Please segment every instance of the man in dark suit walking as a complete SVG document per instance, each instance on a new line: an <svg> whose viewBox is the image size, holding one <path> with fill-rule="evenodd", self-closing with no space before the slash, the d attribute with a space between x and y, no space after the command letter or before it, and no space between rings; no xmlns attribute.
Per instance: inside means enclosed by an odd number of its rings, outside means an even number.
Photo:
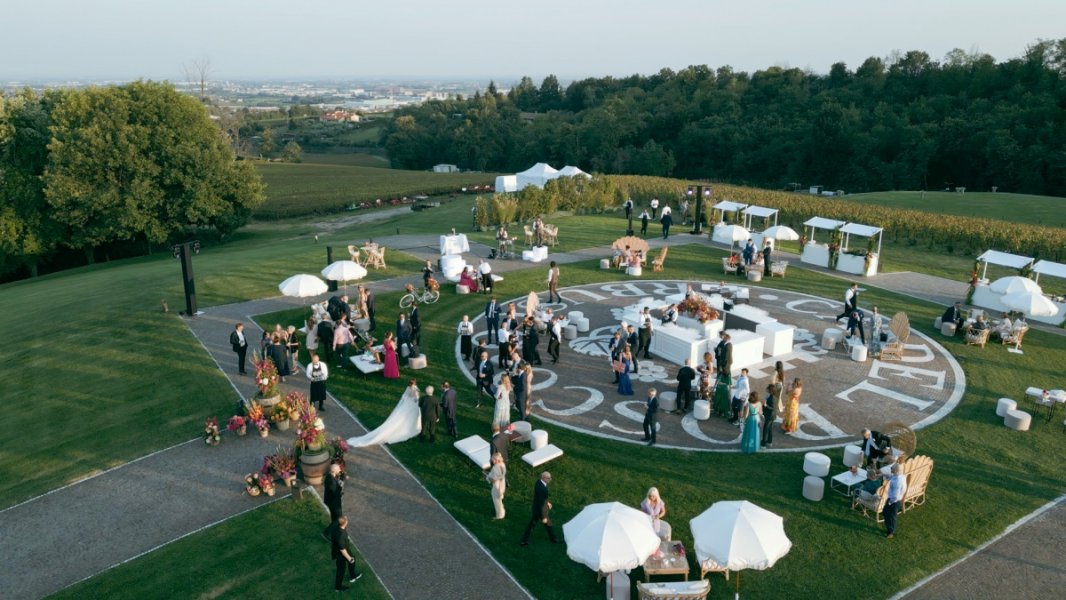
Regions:
<svg viewBox="0 0 1066 600"><path fill-rule="evenodd" d="M692 394L692 383L696 377L696 372L691 366L691 359L686 358L684 362L684 366L680 369L676 377L678 383L676 392L678 413L685 413L691 408L693 403Z"/></svg>
<svg viewBox="0 0 1066 600"><path fill-rule="evenodd" d="M346 530L349 517L341 516L330 525L331 555L336 564L335 585L335 590L339 592L348 590L349 586L344 585L344 574L347 569L349 583L353 583L362 577L362 573L355 570L355 560L348 550L348 536Z"/></svg>
<svg viewBox="0 0 1066 600"><path fill-rule="evenodd" d="M342 504L344 477L339 464L331 464L328 472L323 482L323 501L329 511L331 524L323 532L323 537L329 540L330 527L343 515Z"/></svg>
<svg viewBox="0 0 1066 600"><path fill-rule="evenodd" d="M668 238L670 228L672 224L672 216L670 212L665 212L665 210L660 220L661 221L663 238L664 240Z"/></svg>
<svg viewBox="0 0 1066 600"><path fill-rule="evenodd" d="M558 362L560 355L560 349L562 333L562 329L560 321L561 316L555 315L549 324L548 329L549 333L548 352L552 359L552 363L555 364Z"/></svg>
<svg viewBox="0 0 1066 600"><path fill-rule="evenodd" d="M445 381L442 386L443 390L441 401L441 407L445 417L448 436L449 434L454 438L458 437L456 420L457 414L457 392L451 388L449 382Z"/></svg>
<svg viewBox="0 0 1066 600"><path fill-rule="evenodd" d="M482 352L477 367L476 379L477 383L477 395L475 408L479 408L481 405L480 399L482 394L487 395L493 402L495 397L492 391L493 382L495 371L487 351Z"/></svg>
<svg viewBox="0 0 1066 600"><path fill-rule="evenodd" d="M560 543L555 534L549 515L552 505L548 499L549 493L548 486L552 479L551 473L544 471L535 485L532 505L531 518L520 541L520 545L529 546L529 537L534 527L539 523L543 523L551 543Z"/></svg>
<svg viewBox="0 0 1066 600"><path fill-rule="evenodd" d="M246 365L247 341L243 332L244 327L243 323L238 322L235 326L235 330L230 334L230 342L235 353L237 353L239 374L246 375Z"/></svg>
<svg viewBox="0 0 1066 600"><path fill-rule="evenodd" d="M859 292L858 294L859 283L852 283L846 291L844 297L844 312L839 315L837 315L836 320L848 317L857 307Z"/></svg>
<svg viewBox="0 0 1066 600"><path fill-rule="evenodd" d="M420 441L424 441L435 442L435 435L437 424L439 418L440 400L433 395L434 389L432 386L427 386L425 393L419 400L419 404L421 417L421 426Z"/></svg>
<svg viewBox="0 0 1066 600"><path fill-rule="evenodd" d="M648 393L648 398L646 401L646 411L643 422L644 437L641 441L647 442L649 446L654 445L656 441L657 413L659 405L657 397L657 389L651 388Z"/></svg>
<svg viewBox="0 0 1066 600"><path fill-rule="evenodd" d="M486 322L488 342L489 344L498 343L497 338L498 331L500 327L500 321L501 307L498 303L494 294L486 305L484 312Z"/></svg>

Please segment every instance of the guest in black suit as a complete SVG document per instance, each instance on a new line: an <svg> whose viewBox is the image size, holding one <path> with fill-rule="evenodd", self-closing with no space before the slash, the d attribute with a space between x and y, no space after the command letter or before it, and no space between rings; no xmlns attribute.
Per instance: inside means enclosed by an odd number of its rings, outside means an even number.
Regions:
<svg viewBox="0 0 1066 600"><path fill-rule="evenodd" d="M272 344L268 350L268 355L277 369L281 381L284 382L286 377L290 374L291 368L289 361L289 356L287 351L279 336L275 335L272 339Z"/></svg>
<svg viewBox="0 0 1066 600"><path fill-rule="evenodd" d="M370 322L369 325L369 330L372 331L376 329L376 322L375 318L376 312L376 300L375 296L371 290L364 288L365 292L365 304L367 312L367 316Z"/></svg>
<svg viewBox="0 0 1066 600"><path fill-rule="evenodd" d="M870 430L866 427L862 432L862 439L860 442L860 447L868 465L872 465L876 466L883 458L891 453L891 441L889 437L879 432Z"/></svg>
<svg viewBox="0 0 1066 600"><path fill-rule="evenodd" d="M672 224L672 215L668 212L664 212L660 220L661 221L663 238L664 240L668 238L670 228Z"/></svg>
<svg viewBox="0 0 1066 600"><path fill-rule="evenodd" d="M723 331L720 334L720 341L718 345L715 349L716 366L719 373L724 373L728 378L731 374L732 358L732 351L731 336Z"/></svg>
<svg viewBox="0 0 1066 600"><path fill-rule="evenodd" d="M643 422L644 437L641 441L647 442L649 446L655 444L656 440L656 436L657 416L659 404L657 397L657 392L655 388L650 388L648 394L648 398L646 401L646 411Z"/></svg>
<svg viewBox="0 0 1066 600"><path fill-rule="evenodd" d="M764 266L764 277L770 277L771 275L772 246L770 241L766 240L764 243L764 247L762 251Z"/></svg>
<svg viewBox="0 0 1066 600"><path fill-rule="evenodd" d="M420 441L424 441L435 442L436 436L435 436L441 400L433 395L434 389L432 386L427 386L425 393L419 400L419 405L421 413L421 426Z"/></svg>
<svg viewBox="0 0 1066 600"><path fill-rule="evenodd" d="M643 354L644 359L650 359L650 345L653 334L653 328L650 315L646 309L643 324L640 328L638 334L638 345L634 354L635 357Z"/></svg>
<svg viewBox="0 0 1066 600"><path fill-rule="evenodd" d="M520 545L528 547L529 537L533 528L539 523L543 523L551 543L560 543L555 534L549 515L552 505L549 500L549 493L548 486L552 479L551 473L544 471L535 485L532 505L531 518L520 541Z"/></svg>
<svg viewBox="0 0 1066 600"><path fill-rule="evenodd" d="M638 348L639 340L638 334L635 328L630 324L626 324L627 329L626 332L626 341L632 352L636 353ZM639 355L635 354L632 365L633 372L634 374L639 373L639 363L638 359Z"/></svg>
<svg viewBox="0 0 1066 600"><path fill-rule="evenodd" d="M865 340L864 323L865 315L861 309L855 309L849 314L847 323L845 329L846 329L847 337L854 335L856 331L859 333L862 344L866 344Z"/></svg>
<svg viewBox="0 0 1066 600"><path fill-rule="evenodd" d="M691 408L693 403L692 394L692 383L696 377L696 372L691 366L691 360L686 358L684 362L684 366L680 369L676 377L678 382L676 394L677 396L677 409L680 414L686 412Z"/></svg>
<svg viewBox="0 0 1066 600"><path fill-rule="evenodd" d="M412 328L410 323L407 319L405 314L401 313L396 323L397 352L400 352L402 357L402 348L406 345L409 353L412 340Z"/></svg>
<svg viewBox="0 0 1066 600"><path fill-rule="evenodd" d="M323 532L323 537L328 538L330 531L330 527L343 515L342 504L344 477L339 464L331 464L328 473L324 479L323 486L324 491L323 498L324 503L329 511L331 523Z"/></svg>
<svg viewBox="0 0 1066 600"><path fill-rule="evenodd" d="M850 287L846 290L844 298L844 312L839 315L837 315L836 320L850 316L849 314L857 308L859 292L858 291L859 283L852 283Z"/></svg>
<svg viewBox="0 0 1066 600"><path fill-rule="evenodd" d="M333 322L326 320L322 320L317 326L316 332L321 345L326 362L329 363L333 360L333 351L332 349L335 331Z"/></svg>
<svg viewBox="0 0 1066 600"><path fill-rule="evenodd" d="M486 322L488 343L497 343L497 333L500 327L500 322L501 306L497 303L497 299L494 294L485 307L484 314Z"/></svg>
<svg viewBox="0 0 1066 600"><path fill-rule="evenodd" d="M955 323L957 327L961 327L964 320L962 316L961 302L955 302L954 305L948 307L945 311L942 317L942 323Z"/></svg>
<svg viewBox="0 0 1066 600"><path fill-rule="evenodd" d="M451 388L449 382L445 381L442 386L443 390L441 401L441 405L446 421L447 433L454 438L458 437L456 420L457 414L457 392Z"/></svg>
<svg viewBox="0 0 1066 600"><path fill-rule="evenodd" d="M355 560L348 550L348 538L346 530L348 520L347 516L342 516L330 525L331 554L336 563L335 586L335 591L343 591L348 590L349 586L344 585L344 574L347 569L349 582L354 582L361 578L362 574L355 569Z"/></svg>
<svg viewBox="0 0 1066 600"><path fill-rule="evenodd" d="M247 341L243 333L244 327L243 323L238 322L235 326L235 330L230 334L230 342L235 353L237 353L239 374L244 376L246 372Z"/></svg>
<svg viewBox="0 0 1066 600"><path fill-rule="evenodd" d="M421 327L421 321L418 309L418 303L414 302L412 305L409 319L411 330L411 340L414 345L420 345L421 339L420 335Z"/></svg>
<svg viewBox="0 0 1066 600"><path fill-rule="evenodd" d="M481 406L480 398L482 394L486 395L495 403L495 396L492 390L493 382L495 371L487 351L481 353L476 375L477 385L477 395L475 409Z"/></svg>
<svg viewBox="0 0 1066 600"><path fill-rule="evenodd" d="M549 333L548 352L552 359L552 363L555 364L559 361L562 330L560 321L561 317L556 314L549 325Z"/></svg>

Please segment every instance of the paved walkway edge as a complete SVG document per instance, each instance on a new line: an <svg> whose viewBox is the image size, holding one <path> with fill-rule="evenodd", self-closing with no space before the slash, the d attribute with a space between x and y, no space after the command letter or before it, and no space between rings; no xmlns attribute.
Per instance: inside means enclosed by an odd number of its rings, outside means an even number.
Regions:
<svg viewBox="0 0 1066 600"><path fill-rule="evenodd" d="M894 594L889 600L899 600L914 592L978 554L997 542L1013 533L1014 531L1051 510L1066 500L1066 494L1063 494L1013 523L1006 528L999 534L988 540L937 572L922 579L911 586Z"/></svg>

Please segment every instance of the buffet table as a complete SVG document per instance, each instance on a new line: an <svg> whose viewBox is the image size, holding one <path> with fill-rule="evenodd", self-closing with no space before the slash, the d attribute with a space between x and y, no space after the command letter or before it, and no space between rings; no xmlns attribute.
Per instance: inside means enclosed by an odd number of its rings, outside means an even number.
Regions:
<svg viewBox="0 0 1066 600"><path fill-rule="evenodd" d="M696 331L682 327L672 323L657 327L651 340L650 350L656 357L682 366L687 358L691 365L701 364L703 352L710 351L709 340Z"/></svg>
<svg viewBox="0 0 1066 600"><path fill-rule="evenodd" d="M746 305L735 305L731 310L725 313L725 323L728 328L735 329L741 329L755 332L760 324L777 322L776 318L772 317L764 310L754 307Z"/></svg>
<svg viewBox="0 0 1066 600"><path fill-rule="evenodd" d="M865 260L866 262L865 254L859 255L849 254L845 252L841 252L838 256L836 270L848 273L861 275L872 276L877 274L878 268L878 255L874 253L870 260L869 268L866 268Z"/></svg>
<svg viewBox="0 0 1066 600"><path fill-rule="evenodd" d="M764 344L763 353L769 356L778 356L792 352L793 348L795 327L790 325L775 321L761 323L756 326L756 333L765 337Z"/></svg>
<svg viewBox="0 0 1066 600"><path fill-rule="evenodd" d="M466 234L458 234L454 235L441 235L439 240L440 242L440 254L444 255L465 253L470 251L469 243Z"/></svg>
<svg viewBox="0 0 1066 600"><path fill-rule="evenodd" d="M457 254L446 254L440 258L440 266L443 276L450 281L458 281L459 276L467 265L463 257Z"/></svg>
<svg viewBox="0 0 1066 600"><path fill-rule="evenodd" d="M801 262L827 268L829 264L829 253L828 246L824 244L820 244L816 242L808 242L804 247L800 258Z"/></svg>
<svg viewBox="0 0 1066 600"><path fill-rule="evenodd" d="M751 331L735 329L725 331L730 335L733 348L732 357L732 371L736 372L759 363L763 360L763 352L765 344L764 336Z"/></svg>

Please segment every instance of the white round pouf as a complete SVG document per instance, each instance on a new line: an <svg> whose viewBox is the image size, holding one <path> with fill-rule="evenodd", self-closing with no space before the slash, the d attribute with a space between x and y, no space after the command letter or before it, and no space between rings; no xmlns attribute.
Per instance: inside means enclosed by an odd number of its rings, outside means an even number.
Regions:
<svg viewBox="0 0 1066 600"><path fill-rule="evenodd" d="M627 268L627 274L631 276L642 276L642 266L632 266Z"/></svg>
<svg viewBox="0 0 1066 600"><path fill-rule="evenodd" d="M803 469L806 474L818 477L824 477L828 475L831 464L831 459L825 454L817 452L809 452L805 454Z"/></svg>
<svg viewBox="0 0 1066 600"><path fill-rule="evenodd" d="M747 280L754 282L761 282L763 275L763 271L756 269L752 269L747 271Z"/></svg>
<svg viewBox="0 0 1066 600"><path fill-rule="evenodd" d="M531 450L537 450L542 448L548 444L548 432L544 430L533 430L530 434Z"/></svg>
<svg viewBox="0 0 1066 600"><path fill-rule="evenodd" d="M698 420L707 420L710 418L711 406L710 402L706 400L695 400L693 408L693 417Z"/></svg>
<svg viewBox="0 0 1066 600"><path fill-rule="evenodd" d="M608 270L611 268L610 265L610 259L601 259L600 262L600 269L603 270Z"/></svg>
<svg viewBox="0 0 1066 600"><path fill-rule="evenodd" d="M584 318L583 312L579 311L570 311L566 316L572 323L574 319L579 319Z"/></svg>
<svg viewBox="0 0 1066 600"><path fill-rule="evenodd" d="M659 404L660 409L666 411L673 411L677 409L677 401L676 392L665 391L658 394Z"/></svg>
<svg viewBox="0 0 1066 600"><path fill-rule="evenodd" d="M514 441L523 442L529 440L532 429L531 423L527 421L516 421L510 424L514 426L514 431L520 436Z"/></svg>
<svg viewBox="0 0 1066 600"><path fill-rule="evenodd" d="M577 338L578 331L576 325L569 325L564 328L564 338L567 340L572 340Z"/></svg>
<svg viewBox="0 0 1066 600"><path fill-rule="evenodd" d="M937 317L934 321L934 328L938 330L940 330L940 329L942 325L942 317Z"/></svg>
<svg viewBox="0 0 1066 600"><path fill-rule="evenodd" d="M954 336L956 333L956 325L953 321L948 323L942 323L940 330L941 334L945 336Z"/></svg>
<svg viewBox="0 0 1066 600"><path fill-rule="evenodd" d="M823 499L825 486L825 481L819 477L811 476L804 477L802 494L805 499L813 501L820 501Z"/></svg>
<svg viewBox="0 0 1066 600"><path fill-rule="evenodd" d="M862 451L860 446L852 445L844 447L843 464L848 467L861 465L862 459Z"/></svg>
<svg viewBox="0 0 1066 600"><path fill-rule="evenodd" d="M1004 425L1012 429L1019 431L1028 431L1030 426L1031 416L1027 412L1015 409L1007 410L1004 420Z"/></svg>
<svg viewBox="0 0 1066 600"><path fill-rule="evenodd" d="M590 324L588 318L575 319L571 318L571 322L577 327L577 331L581 333L588 332L590 331Z"/></svg>
<svg viewBox="0 0 1066 600"><path fill-rule="evenodd" d="M456 284L456 293L461 295L470 293L469 286L462 284Z"/></svg>
<svg viewBox="0 0 1066 600"><path fill-rule="evenodd" d="M868 352L868 347L861 345L857 345L852 347L851 357L853 361L860 362L864 362L867 360Z"/></svg>
<svg viewBox="0 0 1066 600"><path fill-rule="evenodd" d="M829 328L823 333L822 340L822 348L828 350L834 350L837 344L843 341L844 335L843 330L836 328Z"/></svg>
<svg viewBox="0 0 1066 600"><path fill-rule="evenodd" d="M1000 398L997 403L996 414L1001 417L1005 417L1007 412L1011 410L1015 410L1017 407L1017 403L1015 400L1008 398Z"/></svg>

